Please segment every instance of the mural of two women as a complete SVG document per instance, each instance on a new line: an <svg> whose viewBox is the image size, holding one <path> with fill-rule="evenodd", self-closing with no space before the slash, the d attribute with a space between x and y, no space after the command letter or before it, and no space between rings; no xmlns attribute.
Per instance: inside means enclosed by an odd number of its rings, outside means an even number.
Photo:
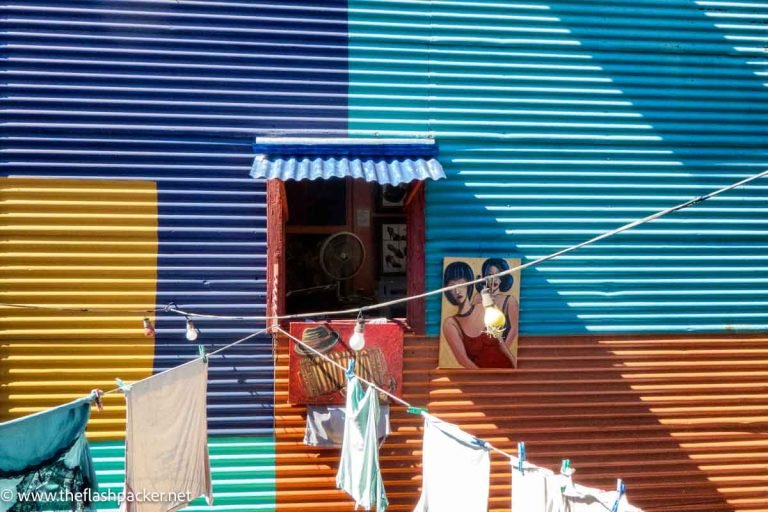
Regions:
<svg viewBox="0 0 768 512"><path fill-rule="evenodd" d="M499 277L487 277L520 265L520 259L444 258L443 285L450 286L470 282L482 276L488 278L483 284L462 286L444 293L443 302L439 367L444 368L512 368L517 367L517 355L519 300L519 272ZM500 340L485 331L484 318L485 310L481 303L481 289L487 285L495 304L505 314L506 324Z"/></svg>

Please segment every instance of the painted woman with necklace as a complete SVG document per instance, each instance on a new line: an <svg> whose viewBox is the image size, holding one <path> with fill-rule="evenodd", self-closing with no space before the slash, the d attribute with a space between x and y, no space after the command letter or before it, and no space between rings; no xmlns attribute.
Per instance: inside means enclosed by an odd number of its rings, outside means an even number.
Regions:
<svg viewBox="0 0 768 512"><path fill-rule="evenodd" d="M446 299L458 309L454 315L445 319L442 326L443 335L458 364L466 368L514 368L514 356L504 342L485 332L483 307L472 300L475 290L471 283L445 292ZM465 262L457 261L448 265L445 269L443 279L444 286L449 286L473 282L474 276L471 267ZM507 324L513 319L507 318Z"/></svg>

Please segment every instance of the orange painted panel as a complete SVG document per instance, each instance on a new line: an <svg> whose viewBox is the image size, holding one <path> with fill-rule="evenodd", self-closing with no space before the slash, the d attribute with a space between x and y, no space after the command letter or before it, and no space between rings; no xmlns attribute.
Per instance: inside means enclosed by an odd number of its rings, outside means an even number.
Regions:
<svg viewBox="0 0 768 512"><path fill-rule="evenodd" d="M571 458L577 483L613 489L616 477L625 479L631 501L647 511L682 512L754 512L768 510L768 369L768 337L749 335L670 335L619 337L530 337L521 339L519 370L435 370L438 342L434 338L406 337L404 352L404 398L416 405L427 405L431 412L512 453L518 441L525 441L532 463L556 469L563 458ZM276 449L278 510L352 511L354 503L334 487L339 450L317 449L302 445L305 407L287 405L287 340L281 340L276 375ZM392 511L412 511L420 493L421 419L393 406L392 433L381 449L382 468ZM491 511L509 511L510 468L502 456L492 456Z"/></svg>

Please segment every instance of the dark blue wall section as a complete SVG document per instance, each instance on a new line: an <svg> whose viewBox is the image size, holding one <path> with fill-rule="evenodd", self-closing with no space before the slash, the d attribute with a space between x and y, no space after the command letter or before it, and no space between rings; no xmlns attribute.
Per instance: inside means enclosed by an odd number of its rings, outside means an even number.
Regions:
<svg viewBox="0 0 768 512"><path fill-rule="evenodd" d="M18 175L149 180L158 183L157 303L160 307L170 302L190 311L229 315L263 315L266 311L266 196L264 187L248 177L254 136L304 133L342 135L347 126L347 33L346 2L337 0L260 2L246 1L69 0L65 2L24 0L5 7L4 122L2 129L5 174ZM212 359L209 392L211 434L271 434L273 419L273 365L270 338L264 337L229 350L224 358ZM155 372L174 365L196 354L196 347L184 340L184 319L162 312L157 319ZM264 322L199 320L200 340L209 345L225 345L262 327Z"/></svg>

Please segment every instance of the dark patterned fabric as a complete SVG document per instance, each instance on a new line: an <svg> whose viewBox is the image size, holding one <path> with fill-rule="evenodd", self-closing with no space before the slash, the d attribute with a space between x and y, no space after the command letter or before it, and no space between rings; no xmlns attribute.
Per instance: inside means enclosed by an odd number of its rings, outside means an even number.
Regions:
<svg viewBox="0 0 768 512"><path fill-rule="evenodd" d="M82 399L67 405L0 424L0 510L11 512L31 512L57 510L68 510L74 512L91 511L93 495L97 490L95 473L85 432L90 410L90 400Z"/></svg>

